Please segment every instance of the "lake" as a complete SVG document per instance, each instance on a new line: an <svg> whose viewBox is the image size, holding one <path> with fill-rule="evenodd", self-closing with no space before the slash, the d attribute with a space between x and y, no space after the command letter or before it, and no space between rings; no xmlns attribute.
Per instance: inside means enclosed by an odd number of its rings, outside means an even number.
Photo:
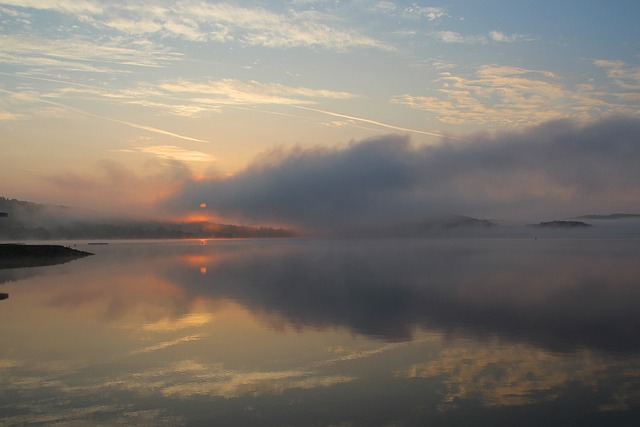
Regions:
<svg viewBox="0 0 640 427"><path fill-rule="evenodd" d="M640 410L640 238L596 238L533 238L304 240L113 241L106 245L69 244L96 255L48 267L0 270L0 291L10 296L0 302L0 425L79 425L359 426L490 425L494 426L639 425Z"/></svg>

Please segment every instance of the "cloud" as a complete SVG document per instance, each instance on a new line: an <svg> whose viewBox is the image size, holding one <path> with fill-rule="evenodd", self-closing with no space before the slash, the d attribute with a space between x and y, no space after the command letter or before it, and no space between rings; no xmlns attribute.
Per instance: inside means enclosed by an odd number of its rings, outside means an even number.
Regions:
<svg viewBox="0 0 640 427"><path fill-rule="evenodd" d="M193 101L209 104L227 104L231 105L244 104L298 104L313 103L312 99L349 99L357 96L349 92L288 86L276 83L264 83L252 80L246 82L234 79L223 79L215 81L195 81L181 80L160 84L158 88L163 91L170 94L187 94L192 97Z"/></svg>
<svg viewBox="0 0 640 427"><path fill-rule="evenodd" d="M511 43L521 41L531 41L535 39L530 36L516 33L512 34L506 34L500 31L494 31L489 32L489 36L492 41L497 42Z"/></svg>
<svg viewBox="0 0 640 427"><path fill-rule="evenodd" d="M192 172L185 164L177 160L168 158L160 159L153 158L146 162L142 170L136 171L115 161L109 160L102 160L96 163L87 171L68 171L42 176L42 185L50 199L63 204L73 206L82 206L107 213L128 213L135 216L148 215L156 203L165 198L178 187L181 182L189 178Z"/></svg>
<svg viewBox="0 0 640 427"><path fill-rule="evenodd" d="M209 143L209 141L177 133L151 126L118 119L93 113L53 101L40 94L35 92L31 93L18 93L0 88L0 93L10 94L13 99L25 102L33 102L49 104L66 111L115 123L144 131L187 141L203 143ZM101 90L92 88L86 89L69 88L57 93L74 93L72 92L82 93L99 94ZM113 96L105 91L104 96Z"/></svg>
<svg viewBox="0 0 640 427"><path fill-rule="evenodd" d="M640 66L630 66L623 61L603 60L594 60L593 64L599 67L607 70L607 75L613 82L618 87L626 91L640 91ZM640 99L640 95L634 93L636 101Z"/></svg>
<svg viewBox="0 0 640 427"><path fill-rule="evenodd" d="M603 112L611 114L638 114L634 101L618 94L604 95L611 92L588 85L578 85L570 88L560 76L545 70L536 70L493 64L479 67L472 76L459 75L444 71L440 73L441 86L434 95L420 95L406 94L393 97L390 102L406 105L433 114L441 122L458 125L467 124L502 127L507 126L525 126L563 118L570 118L585 120L603 116Z"/></svg>
<svg viewBox="0 0 640 427"><path fill-rule="evenodd" d="M63 13L67 13L77 15L96 14L101 13L105 10L98 2L87 0L78 0L73 2L69 2L54 0L2 0L2 4L9 6L32 9L49 10Z"/></svg>
<svg viewBox="0 0 640 427"><path fill-rule="evenodd" d="M1 107L0 108L0 121L8 121L19 120L24 118L24 116L17 114L11 112L6 110Z"/></svg>
<svg viewBox="0 0 640 427"><path fill-rule="evenodd" d="M426 17L428 21L434 21L439 19L447 15L445 9L438 7L423 7L415 5L406 9L406 11L412 13L416 13L421 16Z"/></svg>
<svg viewBox="0 0 640 427"><path fill-rule="evenodd" d="M417 146L404 136L386 136L352 143L345 148L321 148L276 150L261 157L245 170L228 178L185 182L181 190L165 203L171 208L184 213L204 202L220 216L263 222L285 223L313 229L337 229L421 220L428 216L451 213L500 218L579 214L590 211L601 211L604 206L615 211L640 210L636 196L640 190L640 172L637 167L640 157L640 121L628 118L611 118L584 125L566 121L555 121L519 132L501 133L494 136L474 135L465 143L448 141L435 146Z"/></svg>
<svg viewBox="0 0 640 427"><path fill-rule="evenodd" d="M224 107L235 107L265 105L287 105L294 106L315 104L320 100L342 100L356 98L357 94L344 91L337 91L299 86L289 86L277 83L265 83L253 80L245 81L234 79L206 80L191 80L181 79L164 81L156 85L142 84L136 87L118 90L110 90L100 87L85 85L77 85L60 89L46 95L50 98L74 96L87 99L104 98L118 102L142 106L159 110L166 114L193 117L208 112L218 112ZM158 129L152 130L147 127L141 128L158 133L166 132ZM120 122L129 126L136 127L142 126L126 122ZM190 137L174 134L170 136L186 139ZM103 116L98 117L108 120L117 121ZM92 114L81 112L88 115Z"/></svg>
<svg viewBox="0 0 640 427"><path fill-rule="evenodd" d="M486 38L483 36L463 35L457 32L445 30L446 31L436 31L432 33L433 37L444 43L473 44L479 44L486 43Z"/></svg>
<svg viewBox="0 0 640 427"><path fill-rule="evenodd" d="M445 30L441 31L435 31L430 34L438 40L445 43L464 44L486 44L490 41L496 43L510 43L524 41L531 41L535 38L522 34L515 33L513 34L508 34L495 30L490 32L486 35L482 34L478 35L464 35L454 31Z"/></svg>
<svg viewBox="0 0 640 427"><path fill-rule="evenodd" d="M49 69L72 71L78 71L92 73L121 73L126 71L112 69L107 67L100 67L76 61L72 61L67 59L60 59L40 56L44 54L28 54L24 55L12 54L8 54L4 52L0 52L0 63L23 66L34 67L39 67Z"/></svg>
<svg viewBox="0 0 640 427"><path fill-rule="evenodd" d="M183 149L185 148L169 145L156 145L152 146L135 147L137 148L135 150L145 153L152 154L163 159L172 159L184 162L209 162L214 159L211 155L198 151Z"/></svg>
<svg viewBox="0 0 640 427"><path fill-rule="evenodd" d="M0 35L0 63L60 70L89 72L94 73L130 73L130 67L149 67L158 68L169 62L177 60L179 56L148 41L143 43L129 42L116 38L103 38L99 44L92 38L77 36L68 36L63 38L16 35L5 35Z"/></svg>
<svg viewBox="0 0 640 427"><path fill-rule="evenodd" d="M88 1L70 3L46 0L32 0L27 2L5 1L1 2L7 6L59 12L74 17L83 24L89 24L100 29L108 28L126 36L153 36L177 38L194 42L238 42L245 45L254 45L278 48L301 47L315 47L344 51L354 48L370 48L388 50L392 48L383 42L359 33L354 30L336 25L336 19L312 11L300 12L293 10L279 13L259 7L243 7L230 3L214 3L203 1L183 2L179 4L159 3L150 8L147 4L135 2L110 3L108 6L98 2Z"/></svg>
<svg viewBox="0 0 640 427"><path fill-rule="evenodd" d="M397 17L407 18L412 20L425 19L430 22L435 21L447 16L448 16L445 8L440 7L426 6L420 6L416 4L400 7L396 2L383 0L373 5L368 5L363 2L360 6L365 8L364 10L372 12L380 12Z"/></svg>

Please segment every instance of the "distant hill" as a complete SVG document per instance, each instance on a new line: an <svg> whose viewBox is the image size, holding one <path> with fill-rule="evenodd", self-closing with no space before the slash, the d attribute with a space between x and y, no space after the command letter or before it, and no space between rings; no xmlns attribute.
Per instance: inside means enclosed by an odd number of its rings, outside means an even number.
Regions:
<svg viewBox="0 0 640 427"><path fill-rule="evenodd" d="M455 235L473 233L492 228L498 228L497 224L488 220L459 215L445 215L447 216L429 217L421 221L387 224L363 225L359 227L351 227L339 230L339 235L345 237L422 237L448 235Z"/></svg>
<svg viewBox="0 0 640 427"><path fill-rule="evenodd" d="M156 239L185 238L255 238L292 237L296 234L288 229L267 227L256 227L205 222L166 222L111 218L69 207L41 204L0 197L0 211L9 214L0 219L0 240L52 240L97 239Z"/></svg>
<svg viewBox="0 0 640 427"><path fill-rule="evenodd" d="M446 218L439 220L428 222L424 224L431 227L438 227L447 229L460 228L487 228L496 226L497 224L488 220L484 219L479 219L467 216L457 215L453 215Z"/></svg>
<svg viewBox="0 0 640 427"><path fill-rule="evenodd" d="M543 228L583 228L592 227L592 225L581 221L551 221L547 222L541 222L537 224L533 224L532 227Z"/></svg>
<svg viewBox="0 0 640 427"><path fill-rule="evenodd" d="M572 218L574 219L598 220L613 220L633 218L640 218L640 214L618 213L613 214L601 215L590 214L592 215L585 215Z"/></svg>

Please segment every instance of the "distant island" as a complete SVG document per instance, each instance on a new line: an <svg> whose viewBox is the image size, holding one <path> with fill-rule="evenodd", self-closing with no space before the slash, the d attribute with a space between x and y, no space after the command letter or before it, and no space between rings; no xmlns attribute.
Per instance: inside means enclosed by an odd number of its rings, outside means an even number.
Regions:
<svg viewBox="0 0 640 427"><path fill-rule="evenodd" d="M572 221L559 220L556 221L541 222L537 224L533 224L532 226L538 228L585 228L592 227L592 225L581 221Z"/></svg>
<svg viewBox="0 0 640 427"><path fill-rule="evenodd" d="M500 228L497 224L489 220L460 215L443 215L427 217L422 220L383 224L367 224L360 226L352 226L343 228L338 230L338 235L349 238L353 237L357 238L362 237L379 237L383 238L392 237L396 237L403 238L471 234L491 229Z"/></svg>
<svg viewBox="0 0 640 427"><path fill-rule="evenodd" d="M293 237L297 234L289 229L269 227L259 227L214 223L205 221L193 222L177 222L112 218L90 214L64 206L47 205L0 197L0 211L7 214L0 219L0 240L60 240L103 239L173 239L196 238L276 238Z"/></svg>
<svg viewBox="0 0 640 427"><path fill-rule="evenodd" d="M480 219L462 215L449 215L442 217L428 219L420 223L412 225L414 229L421 229L424 231L431 231L461 229L478 229L495 227L497 224L486 219Z"/></svg>
<svg viewBox="0 0 640 427"><path fill-rule="evenodd" d="M573 218L574 219L600 220L612 220L623 219L636 218L640 218L640 214L616 213L612 214L602 215L590 214L592 215L585 215Z"/></svg>

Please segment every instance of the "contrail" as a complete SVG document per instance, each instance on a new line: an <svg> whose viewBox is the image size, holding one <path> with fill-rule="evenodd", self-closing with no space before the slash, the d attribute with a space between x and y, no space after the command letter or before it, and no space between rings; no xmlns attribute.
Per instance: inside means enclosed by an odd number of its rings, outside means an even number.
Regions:
<svg viewBox="0 0 640 427"><path fill-rule="evenodd" d="M145 125L138 124L105 116L87 112L67 105L44 99L39 96L38 101L76 112L83 115L109 121L120 124L154 133L156 133L184 140L198 142L209 143L210 141L195 138L175 133L168 131ZM0 89L0 92L2 92L14 95L19 95L18 93L10 91L4 89Z"/></svg>
<svg viewBox="0 0 640 427"><path fill-rule="evenodd" d="M178 134L160 129L149 126L137 124L125 121L112 118L89 113L72 108L70 109L75 110L82 114L101 119L110 121L143 130L173 137L180 139L197 142L209 143L210 141L195 138Z"/></svg>
<svg viewBox="0 0 640 427"><path fill-rule="evenodd" d="M462 141L467 141L463 138L450 136L434 132L430 132L411 128L407 128L393 125L369 119L313 108L297 105L288 104L288 106L300 109L361 122L371 124L377 126L401 131L457 140ZM81 114L97 118L114 122L135 128L196 142L211 142L208 141L177 134L160 129L99 115L76 109L76 108L57 103L40 98L41 101L47 103L71 110L75 111ZM294 115L266 110L251 108L235 105L220 103L220 107L226 107L279 115L300 118ZM72 84L78 86L91 88L99 90L105 90L102 88L94 86L39 77L20 75L19 77L28 78L59 83ZM16 75L0 71L0 74L16 76ZM0 90L9 93L13 92L0 89Z"/></svg>
<svg viewBox="0 0 640 427"><path fill-rule="evenodd" d="M61 83L66 85L70 85L89 88L104 91L104 88L97 86L90 85L74 82L55 79L47 78L43 77L33 76L22 74L11 73L0 71L0 75L4 75L18 78L22 78L43 81L58 83Z"/></svg>
<svg viewBox="0 0 640 427"><path fill-rule="evenodd" d="M320 113L332 116L339 117L362 122L372 124L378 126L402 131L415 133L444 138L447 138L464 141L463 138L454 137L437 133L408 128L401 127L388 124L376 121L369 119L342 114L329 111L311 108L298 105L290 105L293 107L301 109Z"/></svg>

